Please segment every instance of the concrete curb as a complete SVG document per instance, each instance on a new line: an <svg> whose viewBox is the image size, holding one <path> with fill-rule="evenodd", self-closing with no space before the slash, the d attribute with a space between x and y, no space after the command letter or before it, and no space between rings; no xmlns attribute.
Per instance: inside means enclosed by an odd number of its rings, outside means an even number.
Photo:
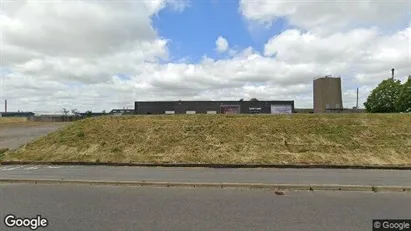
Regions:
<svg viewBox="0 0 411 231"><path fill-rule="evenodd" d="M61 185L65 184L84 185L129 186L141 186L164 187L191 188L226 188L249 189L285 190L294 191L358 191L381 192L411 192L411 186L383 186L361 185L331 185L323 184L325 185L311 184L271 184L249 183L209 183L187 182L163 182L141 181L105 181L83 180L56 180L34 179L0 179L0 184L22 183L31 184L44 184Z"/></svg>
<svg viewBox="0 0 411 231"><path fill-rule="evenodd" d="M20 161L19 161L1 161L0 165L71 165L94 166L123 166L146 167L187 167L210 168L284 168L305 169L309 168L326 169L364 169L387 170L411 170L411 165L336 165L314 164L202 164L180 163L160 163L156 164L152 163L121 163L99 162L67 162L63 161L51 162Z"/></svg>

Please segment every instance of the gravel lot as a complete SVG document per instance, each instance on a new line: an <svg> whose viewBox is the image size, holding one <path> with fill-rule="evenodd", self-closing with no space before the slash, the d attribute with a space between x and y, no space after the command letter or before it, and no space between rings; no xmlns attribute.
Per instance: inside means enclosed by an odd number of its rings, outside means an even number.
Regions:
<svg viewBox="0 0 411 231"><path fill-rule="evenodd" d="M36 123L24 122L26 123L12 124L5 124L0 127L0 148L4 148L15 149L25 144L51 132L55 131L69 124L70 123L57 123L59 122L51 123Z"/></svg>

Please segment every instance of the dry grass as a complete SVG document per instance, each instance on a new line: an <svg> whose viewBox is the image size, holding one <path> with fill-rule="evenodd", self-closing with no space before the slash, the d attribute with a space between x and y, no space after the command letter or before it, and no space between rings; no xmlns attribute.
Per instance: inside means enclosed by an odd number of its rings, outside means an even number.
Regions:
<svg viewBox="0 0 411 231"><path fill-rule="evenodd" d="M0 124L8 124L23 123L28 122L26 117L0 117Z"/></svg>
<svg viewBox="0 0 411 231"><path fill-rule="evenodd" d="M317 164L358 164L373 165L396 164L411 164L411 114L344 114L310 115L296 114L291 116L255 115L187 115L106 117L85 119L74 123L60 131L51 134L4 156L3 160L64 161L119 162L160 163L238 163Z"/></svg>
<svg viewBox="0 0 411 231"><path fill-rule="evenodd" d="M40 125L46 123L44 122L36 122L30 121L25 117L0 117L0 128L11 127L31 126L35 126Z"/></svg>

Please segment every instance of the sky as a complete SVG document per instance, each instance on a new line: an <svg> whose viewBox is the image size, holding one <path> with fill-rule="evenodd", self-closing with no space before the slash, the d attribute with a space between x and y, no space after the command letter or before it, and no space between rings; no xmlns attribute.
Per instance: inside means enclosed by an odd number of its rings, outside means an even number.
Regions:
<svg viewBox="0 0 411 231"><path fill-rule="evenodd" d="M119 108L134 108L134 101L157 100L234 100L256 98L262 100L294 100L297 108L311 108L313 103L312 83L314 78L330 75L342 77L343 107L352 108L356 103L356 89L359 88L359 100L361 109L371 90L383 80L391 77L391 68L395 68L395 76L403 82L411 72L411 0L298 0L73 0L40 0L22 1L0 0L0 112L4 107L4 99L8 99L8 111L58 112L63 108L97 112Z"/></svg>

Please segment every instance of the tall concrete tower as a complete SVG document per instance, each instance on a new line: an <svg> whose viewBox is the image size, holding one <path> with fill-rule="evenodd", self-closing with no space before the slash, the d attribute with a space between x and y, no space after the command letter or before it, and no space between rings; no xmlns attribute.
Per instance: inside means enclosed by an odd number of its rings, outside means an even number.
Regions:
<svg viewBox="0 0 411 231"><path fill-rule="evenodd" d="M319 78L314 80L313 87L314 109L314 113L337 112L342 111L343 107L342 96L341 82L341 78L337 77L326 76L326 77Z"/></svg>

